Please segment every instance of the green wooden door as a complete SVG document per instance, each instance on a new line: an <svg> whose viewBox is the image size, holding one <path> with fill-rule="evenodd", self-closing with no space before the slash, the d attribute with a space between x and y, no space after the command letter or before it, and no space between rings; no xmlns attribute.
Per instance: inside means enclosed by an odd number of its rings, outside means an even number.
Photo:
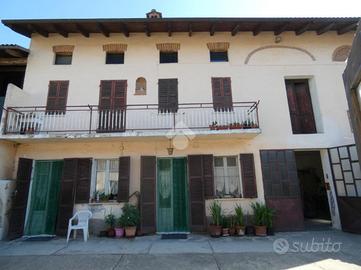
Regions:
<svg viewBox="0 0 361 270"><path fill-rule="evenodd" d="M53 235L55 231L56 218L57 214L60 183L63 165L63 161L35 161L35 166L31 191L30 204L27 215L27 219L25 231L25 235L40 235L42 234Z"/></svg>
<svg viewBox="0 0 361 270"><path fill-rule="evenodd" d="M186 158L159 158L157 161L157 232L188 232L188 196L187 187L186 164Z"/></svg>

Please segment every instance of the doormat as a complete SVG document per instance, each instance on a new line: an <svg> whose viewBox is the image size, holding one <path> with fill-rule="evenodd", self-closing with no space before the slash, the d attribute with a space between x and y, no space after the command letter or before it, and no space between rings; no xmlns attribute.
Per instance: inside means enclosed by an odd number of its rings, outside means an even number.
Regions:
<svg viewBox="0 0 361 270"><path fill-rule="evenodd" d="M172 233L170 234L163 234L161 235L161 239L187 239L188 234L180 233Z"/></svg>
<svg viewBox="0 0 361 270"><path fill-rule="evenodd" d="M55 236L31 236L33 237L28 237L22 240L25 241L49 241L55 238Z"/></svg>

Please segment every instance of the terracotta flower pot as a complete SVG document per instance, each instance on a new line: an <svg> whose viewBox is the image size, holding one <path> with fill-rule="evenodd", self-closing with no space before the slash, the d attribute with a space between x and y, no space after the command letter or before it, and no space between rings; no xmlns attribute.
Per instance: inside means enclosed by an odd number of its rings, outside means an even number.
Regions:
<svg viewBox="0 0 361 270"><path fill-rule="evenodd" d="M115 235L115 230L113 228L109 228L107 231L108 238L109 237L114 237Z"/></svg>
<svg viewBox="0 0 361 270"><path fill-rule="evenodd" d="M222 227L220 226L214 225L210 225L209 228L209 232L212 237L220 237L222 233Z"/></svg>
<svg viewBox="0 0 361 270"><path fill-rule="evenodd" d="M267 234L267 227L265 226L254 226L255 228L255 235L258 236L266 236Z"/></svg>
<svg viewBox="0 0 361 270"><path fill-rule="evenodd" d="M235 227L231 227L230 229L229 227L229 234L232 236L236 234L236 228Z"/></svg>
<svg viewBox="0 0 361 270"><path fill-rule="evenodd" d="M116 227L115 230L115 236L118 238L120 238L124 236L124 229L119 227Z"/></svg>
<svg viewBox="0 0 361 270"><path fill-rule="evenodd" d="M125 236L128 237L135 237L136 233L136 227L134 226L130 227L125 227Z"/></svg>

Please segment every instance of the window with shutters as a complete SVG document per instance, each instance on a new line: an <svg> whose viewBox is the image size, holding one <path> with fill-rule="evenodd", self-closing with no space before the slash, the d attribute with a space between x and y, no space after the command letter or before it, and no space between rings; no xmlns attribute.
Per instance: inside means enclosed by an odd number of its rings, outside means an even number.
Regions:
<svg viewBox="0 0 361 270"><path fill-rule="evenodd" d="M123 52L115 53L111 52L107 52L106 55L106 64L124 64L124 54Z"/></svg>
<svg viewBox="0 0 361 270"><path fill-rule="evenodd" d="M309 84L307 79L303 80L285 80L288 101L289 109L293 134L308 134L317 133L316 126L313 109L311 97L309 89Z"/></svg>
<svg viewBox="0 0 361 270"><path fill-rule="evenodd" d="M232 111L233 109L232 93L231 86L231 81L230 77L213 77L212 80L213 105L215 111Z"/></svg>
<svg viewBox="0 0 361 270"><path fill-rule="evenodd" d="M57 65L71 65L72 61L72 52L59 52L55 54L55 59L54 64Z"/></svg>
<svg viewBox="0 0 361 270"><path fill-rule="evenodd" d="M176 50L175 52L171 51L172 52L164 51L160 51L160 63L178 63L178 53Z"/></svg>
<svg viewBox="0 0 361 270"><path fill-rule="evenodd" d="M216 197L222 198L231 197L240 197L241 195L240 174L239 170L238 157L236 156L219 156L214 158L214 183L215 187Z"/></svg>
<svg viewBox="0 0 361 270"><path fill-rule="evenodd" d="M210 51L210 61L213 62L228 62L228 51Z"/></svg>
<svg viewBox="0 0 361 270"><path fill-rule="evenodd" d="M158 84L158 104L159 112L163 113L176 112L177 112L178 108L178 80L176 79L159 79Z"/></svg>
<svg viewBox="0 0 361 270"><path fill-rule="evenodd" d="M95 190L94 199L102 201L107 200L116 200L118 192L119 167L119 159L97 159L94 163L95 169L95 173L94 182Z"/></svg>
<svg viewBox="0 0 361 270"><path fill-rule="evenodd" d="M69 81L50 81L49 84L48 94L47 101L46 110L47 114L65 114L66 110L67 100L68 93Z"/></svg>

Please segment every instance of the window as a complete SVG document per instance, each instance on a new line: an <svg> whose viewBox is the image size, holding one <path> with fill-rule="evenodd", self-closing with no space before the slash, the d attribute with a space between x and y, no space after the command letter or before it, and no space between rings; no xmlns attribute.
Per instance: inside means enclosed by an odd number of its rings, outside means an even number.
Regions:
<svg viewBox="0 0 361 270"><path fill-rule="evenodd" d="M107 52L106 55L106 64L124 64L124 53L115 53Z"/></svg>
<svg viewBox="0 0 361 270"><path fill-rule="evenodd" d="M163 113L176 112L177 112L178 108L178 80L176 79L159 79L158 84L158 102L159 112Z"/></svg>
<svg viewBox="0 0 361 270"><path fill-rule="evenodd" d="M228 62L228 52L226 51L210 51L210 61L213 62Z"/></svg>
<svg viewBox="0 0 361 270"><path fill-rule="evenodd" d="M216 196L221 198L226 197L241 197L240 182L239 169L238 160L236 156L223 156L221 157L214 157L214 177L215 189Z"/></svg>
<svg viewBox="0 0 361 270"><path fill-rule="evenodd" d="M66 52L62 53L56 53L55 56L55 65L71 65L72 61L72 53L70 52Z"/></svg>
<svg viewBox="0 0 361 270"><path fill-rule="evenodd" d="M53 113L61 114L65 114L66 110L67 99L68 93L69 81L50 81L49 84L48 94L47 101L46 110L47 114L55 114Z"/></svg>
<svg viewBox="0 0 361 270"><path fill-rule="evenodd" d="M228 77L219 77L215 78L212 78L212 82L213 102L213 106L215 111L232 111L233 109L232 93L231 86L231 79Z"/></svg>
<svg viewBox="0 0 361 270"><path fill-rule="evenodd" d="M160 63L177 63L178 61L178 52L166 52L160 51Z"/></svg>
<svg viewBox="0 0 361 270"><path fill-rule="evenodd" d="M108 196L109 200L117 200L118 188L119 166L119 159L99 159L95 161L96 170L95 177L95 192L100 196Z"/></svg>
<svg viewBox="0 0 361 270"><path fill-rule="evenodd" d="M142 77L138 77L140 78L137 78L136 83L135 94L138 95L145 95L146 93L146 79Z"/></svg>
<svg viewBox="0 0 361 270"><path fill-rule="evenodd" d="M308 79L301 80L285 80L288 101L289 109L293 134L306 134L317 133L312 104L309 88Z"/></svg>

